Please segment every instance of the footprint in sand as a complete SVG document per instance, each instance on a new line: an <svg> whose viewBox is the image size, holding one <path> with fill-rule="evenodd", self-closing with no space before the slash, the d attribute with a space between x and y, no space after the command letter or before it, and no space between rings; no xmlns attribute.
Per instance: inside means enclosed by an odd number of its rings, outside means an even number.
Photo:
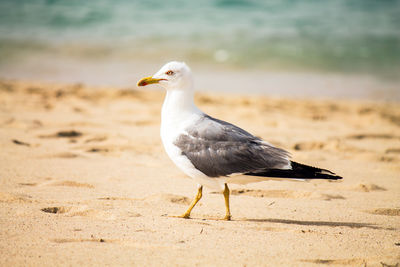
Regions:
<svg viewBox="0 0 400 267"><path fill-rule="evenodd" d="M82 157L81 155L69 152L64 152L56 154L55 153L54 157L63 158L73 158Z"/></svg>
<svg viewBox="0 0 400 267"><path fill-rule="evenodd" d="M176 204L187 205L188 205L192 202L191 201L188 197L178 195L170 194L155 194L157 195L152 195L143 199L146 202L154 203L155 202L164 202L162 203L168 202Z"/></svg>
<svg viewBox="0 0 400 267"><path fill-rule="evenodd" d="M400 148L388 148L390 149L386 149L385 152L387 154L391 153L396 154L400 154Z"/></svg>
<svg viewBox="0 0 400 267"><path fill-rule="evenodd" d="M64 131L60 131L53 134L45 135L40 135L39 138L73 138L80 137L84 134L78 131L72 130L62 130Z"/></svg>
<svg viewBox="0 0 400 267"><path fill-rule="evenodd" d="M294 150L301 151L322 150L322 149L327 150L333 150L348 151L361 152L362 150L358 148L351 146L350 146L343 142L341 142L341 139L337 137L323 141L299 142L294 144L293 147Z"/></svg>
<svg viewBox="0 0 400 267"><path fill-rule="evenodd" d="M347 136L348 139L354 139L358 140L367 139L400 139L400 136L396 136L391 134L377 134L368 133L364 134L356 134Z"/></svg>
<svg viewBox="0 0 400 267"><path fill-rule="evenodd" d="M17 145L20 145L29 147L32 145L29 143L25 142L15 139L13 139L12 142Z"/></svg>
<svg viewBox="0 0 400 267"><path fill-rule="evenodd" d="M326 144L322 142L299 142L301 143L296 143L293 147L294 150L302 151L307 150L319 150L324 148Z"/></svg>
<svg viewBox="0 0 400 267"><path fill-rule="evenodd" d="M353 191L364 192L381 191L386 191L387 189L382 187L375 184L369 183L360 183L360 184L353 186L352 185L349 189Z"/></svg>
<svg viewBox="0 0 400 267"><path fill-rule="evenodd" d="M60 181L54 181L54 179L50 178L46 178L44 182L39 182L41 183L35 182L27 182L17 183L21 186L65 186L69 187L88 188L94 188L94 186L90 184L86 183L81 183L73 181L68 180Z"/></svg>
<svg viewBox="0 0 400 267"><path fill-rule="evenodd" d="M60 214L67 213L70 209L71 211L71 207L46 207L41 209L43 212L56 214Z"/></svg>
<svg viewBox="0 0 400 267"><path fill-rule="evenodd" d="M380 115L382 118L386 119L393 124L397 126L400 126L400 115L387 112L381 112Z"/></svg>
<svg viewBox="0 0 400 267"><path fill-rule="evenodd" d="M396 216L400 216L400 208L376 208L378 209L374 209L365 211L365 212L376 215Z"/></svg>
<svg viewBox="0 0 400 267"><path fill-rule="evenodd" d="M93 147L86 150L86 152L93 153L107 154L108 153L113 151L111 147L103 146L101 147Z"/></svg>
<svg viewBox="0 0 400 267"><path fill-rule="evenodd" d="M8 203L31 203L35 201L31 198L31 196L23 194L17 194L2 192L0 192L0 204L1 202Z"/></svg>
<svg viewBox="0 0 400 267"><path fill-rule="evenodd" d="M90 138L89 138L84 141L86 143L94 143L106 141L109 138L105 135L101 135L97 136L94 137Z"/></svg>
<svg viewBox="0 0 400 267"><path fill-rule="evenodd" d="M321 194L319 199L325 200L328 201L336 199L340 199L341 200L346 199L346 198L342 196L337 194L333 195L329 194Z"/></svg>
<svg viewBox="0 0 400 267"><path fill-rule="evenodd" d="M26 182L22 183L18 183L18 185L23 186L37 186L38 184L37 183L29 182Z"/></svg>
<svg viewBox="0 0 400 267"><path fill-rule="evenodd" d="M82 155L70 152L59 152L61 153L51 154L49 156L49 154L39 157L41 158L58 158L71 159L80 157L84 157Z"/></svg>
<svg viewBox="0 0 400 267"><path fill-rule="evenodd" d="M88 206L56 206L52 207L46 207L41 209L43 212L51 214L59 214L64 215L69 217L73 217L78 216L95 218L105 220L115 220L115 216L104 211L92 209L87 207Z"/></svg>
<svg viewBox="0 0 400 267"><path fill-rule="evenodd" d="M56 182L48 185L57 186L63 186L74 187L78 187L83 188L81 187L88 188L94 188L94 186L90 184L86 183L81 183L73 181L69 181L68 180L64 181Z"/></svg>
<svg viewBox="0 0 400 267"><path fill-rule="evenodd" d="M88 153L96 153L104 155L118 155L118 154L127 152L132 153L150 154L154 152L153 151L152 146L148 145L137 145L133 146L129 145L105 145L101 146L97 145L98 146L92 146L90 147L86 146L76 147L83 150Z"/></svg>

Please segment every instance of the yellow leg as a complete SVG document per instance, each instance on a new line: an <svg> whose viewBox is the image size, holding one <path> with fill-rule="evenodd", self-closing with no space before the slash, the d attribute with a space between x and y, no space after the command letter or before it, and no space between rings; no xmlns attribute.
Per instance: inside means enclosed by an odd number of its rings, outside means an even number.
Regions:
<svg viewBox="0 0 400 267"><path fill-rule="evenodd" d="M224 220L231 220L230 208L229 201L229 196L230 192L228 187L226 183L225 182L225 187L223 193L225 201L226 213L226 214L224 218Z"/></svg>
<svg viewBox="0 0 400 267"><path fill-rule="evenodd" d="M178 217L182 218L186 218L186 219L190 218L190 214L192 210L199 200L201 199L202 195L202 190L203 186L200 185L198 188L198 191L196 196L190 205L188 209L185 213Z"/></svg>

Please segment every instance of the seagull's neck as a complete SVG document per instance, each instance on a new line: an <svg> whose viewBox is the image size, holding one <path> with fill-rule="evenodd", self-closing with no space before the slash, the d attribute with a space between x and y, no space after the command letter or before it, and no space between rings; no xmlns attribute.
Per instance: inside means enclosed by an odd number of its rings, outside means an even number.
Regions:
<svg viewBox="0 0 400 267"><path fill-rule="evenodd" d="M162 107L162 115L161 113L162 124L176 124L184 121L194 115L203 113L195 106L194 101L194 89L189 89L187 90L168 90Z"/></svg>

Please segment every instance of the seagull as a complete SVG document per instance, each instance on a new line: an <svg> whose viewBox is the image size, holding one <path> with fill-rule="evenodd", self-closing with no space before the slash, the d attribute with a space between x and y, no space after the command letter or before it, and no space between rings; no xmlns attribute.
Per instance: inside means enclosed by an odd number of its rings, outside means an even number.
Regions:
<svg viewBox="0 0 400 267"><path fill-rule="evenodd" d="M192 73L189 67L183 62L172 61L166 64L156 73L152 76L143 78L138 82L137 86L145 86L156 83L166 89L166 96L162 107L160 132L163 145L169 157L181 171L196 181L198 185L198 190L196 196L185 213L176 217L185 218L190 218L191 211L202 197L202 190L204 186L222 191L224 196L226 212L224 220L231 220L228 183L247 183L257 181L262 181L276 178L281 179L322 179L337 180L343 178L328 170L309 166L292 161L288 152L271 144L228 122L211 117L200 110L194 103L194 85Z"/></svg>

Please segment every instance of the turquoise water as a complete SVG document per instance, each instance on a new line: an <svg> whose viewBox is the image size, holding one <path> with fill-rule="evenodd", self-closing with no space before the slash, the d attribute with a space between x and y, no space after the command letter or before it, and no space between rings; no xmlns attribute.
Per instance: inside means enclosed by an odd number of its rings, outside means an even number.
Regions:
<svg viewBox="0 0 400 267"><path fill-rule="evenodd" d="M173 58L195 61L207 64L219 64L242 68L326 71L347 73L349 72L396 76L400 71L400 0L333 0L329 1L313 0L274 0L270 1L218 0L191 1L177 0L164 1L103 0L92 1L64 0L0 0L0 65L23 64L25 59L34 56L67 57L102 63L112 60L117 61L151 60L161 62Z"/></svg>

